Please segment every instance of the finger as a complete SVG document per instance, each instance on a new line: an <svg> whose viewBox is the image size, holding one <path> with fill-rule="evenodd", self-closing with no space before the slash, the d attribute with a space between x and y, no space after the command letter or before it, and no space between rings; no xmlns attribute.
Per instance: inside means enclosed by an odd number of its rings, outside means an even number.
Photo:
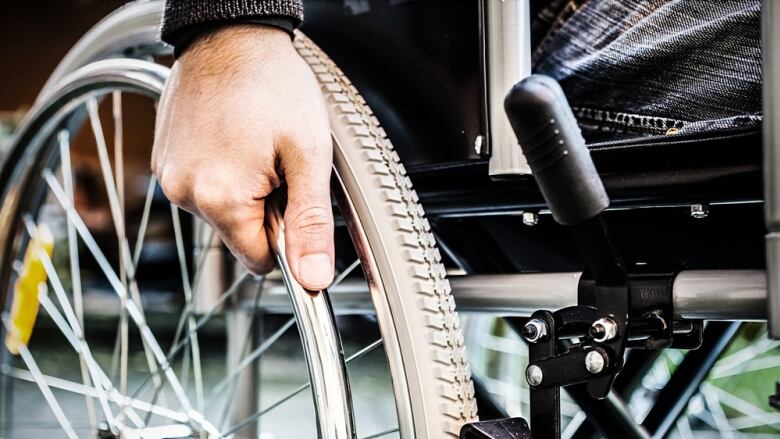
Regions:
<svg viewBox="0 0 780 439"><path fill-rule="evenodd" d="M198 206L204 217L208 221L214 226L225 244L234 256L250 271L255 274L267 274L274 266L274 261L269 249L269 245L264 227L264 200L254 200L253 202L241 205L223 206L206 205L202 204Z"/></svg>
<svg viewBox="0 0 780 439"><path fill-rule="evenodd" d="M317 291L325 288L333 281L334 272L333 218L330 199L331 146L329 138L327 145L314 148L300 148L305 154L282 157L282 163L288 188L288 198L284 218L288 263L297 281L306 289Z"/></svg>

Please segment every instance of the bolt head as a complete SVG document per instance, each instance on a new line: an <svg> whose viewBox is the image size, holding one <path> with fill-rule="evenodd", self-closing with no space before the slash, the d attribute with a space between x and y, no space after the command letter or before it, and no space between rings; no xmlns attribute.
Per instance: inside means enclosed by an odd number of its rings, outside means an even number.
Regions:
<svg viewBox="0 0 780 439"><path fill-rule="evenodd" d="M523 212L522 217L523 224L527 226L533 226L539 223L539 218L538 213L534 212L526 211L528 212Z"/></svg>
<svg viewBox="0 0 780 439"><path fill-rule="evenodd" d="M707 217L709 213L709 206L706 204L691 204L691 216L694 218L699 219Z"/></svg>
<svg viewBox="0 0 780 439"><path fill-rule="evenodd" d="M596 350L592 350L586 354L585 361L585 366L588 371L593 374L597 374L603 371L603 370L606 365L606 360L603 354Z"/></svg>
<svg viewBox="0 0 780 439"><path fill-rule="evenodd" d="M535 343L541 340L546 336L548 332L546 323L542 320L538 319L530 319L523 328L522 333L523 336L528 342Z"/></svg>
<svg viewBox="0 0 780 439"><path fill-rule="evenodd" d="M477 155L481 155L484 141L484 137L482 135L478 135L475 139L474 145L474 149Z"/></svg>
<svg viewBox="0 0 780 439"><path fill-rule="evenodd" d="M543 374L542 370L539 366L531 364L533 365L529 365L526 371L526 375L527 381L530 386L537 386L541 384L543 380Z"/></svg>
<svg viewBox="0 0 780 439"><path fill-rule="evenodd" d="M589 330L590 337L595 341L601 343L614 339L617 335L618 325L614 320L608 317L602 317L594 322Z"/></svg>

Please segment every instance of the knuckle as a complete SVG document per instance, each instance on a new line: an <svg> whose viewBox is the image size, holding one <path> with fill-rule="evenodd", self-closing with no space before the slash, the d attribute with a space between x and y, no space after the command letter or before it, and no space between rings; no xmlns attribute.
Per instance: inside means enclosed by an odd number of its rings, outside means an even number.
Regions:
<svg viewBox="0 0 780 439"><path fill-rule="evenodd" d="M222 190L221 187L211 182L206 178L196 178L193 184L192 190L193 194L193 202L201 212L207 213L212 212L218 212L223 209L226 197L225 191Z"/></svg>
<svg viewBox="0 0 780 439"><path fill-rule="evenodd" d="M333 227L332 211L329 207L319 206L310 206L303 209L292 218L289 225L299 234L303 235L304 238L320 238L324 235L330 233Z"/></svg>
<svg viewBox="0 0 780 439"><path fill-rule="evenodd" d="M231 172L227 171L220 165L201 166L194 174L191 182L193 203L205 216L223 217L234 212L234 208L252 206L254 201L243 179Z"/></svg>
<svg viewBox="0 0 780 439"><path fill-rule="evenodd" d="M158 178L160 187L165 195L171 203L181 206L185 206L188 202L189 198L189 190L186 183L186 179L181 176L176 170L169 168L165 168L159 173Z"/></svg>

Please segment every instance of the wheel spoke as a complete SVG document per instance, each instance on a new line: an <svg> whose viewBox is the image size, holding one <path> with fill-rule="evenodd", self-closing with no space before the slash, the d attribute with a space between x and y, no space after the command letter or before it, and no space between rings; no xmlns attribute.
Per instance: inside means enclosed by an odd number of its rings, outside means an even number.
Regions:
<svg viewBox="0 0 780 439"><path fill-rule="evenodd" d="M211 392L212 397L222 393L224 387L233 381L239 374L242 370L262 356L287 330L295 324L295 318L292 318L287 321L279 328L266 340L257 348L248 355L226 375L226 377L217 384L216 384Z"/></svg>
<svg viewBox="0 0 780 439"><path fill-rule="evenodd" d="M713 367L712 374L719 377L727 376L740 373L743 368L750 367L750 362L745 360L751 359L751 360L764 353L780 346L780 341L770 339L764 334L755 342L724 358L719 360L715 367Z"/></svg>
<svg viewBox="0 0 780 439"><path fill-rule="evenodd" d="M345 364L349 364L353 361L357 360L376 349L376 348L382 344L382 339L380 338L356 352L349 357L345 360Z"/></svg>
<svg viewBox="0 0 780 439"><path fill-rule="evenodd" d="M25 365L30 372L34 381L39 388L45 399L63 430L69 438L78 439L71 425L53 394L36 363L33 357L24 343L18 343L19 353ZM7 331L13 331L8 322L8 318L6 314L1 317Z"/></svg>
<svg viewBox="0 0 780 439"><path fill-rule="evenodd" d="M399 431L399 427L395 427L395 428L390 429L374 434L367 436L366 436L362 439L373 439L383 437Z"/></svg>
<svg viewBox="0 0 780 439"><path fill-rule="evenodd" d="M743 430L751 428L768 426L777 430L780 423L780 414L776 413L765 413L765 416L761 416L760 420L756 419L755 415L744 415L730 419L730 423L734 428L736 430Z"/></svg>
<svg viewBox="0 0 780 439"><path fill-rule="evenodd" d="M113 389L108 397L112 402L118 405L131 407L142 412L151 412L177 422L186 423L188 420L186 414L157 405L153 405L143 401L126 397ZM97 397L97 392L95 388L84 386L83 384L43 374L42 377L50 388L54 388L95 398ZM34 382L33 375L27 370L10 367L6 367L2 369L4 374L18 380Z"/></svg>
<svg viewBox="0 0 780 439"><path fill-rule="evenodd" d="M93 97L87 101L87 108L92 129L97 146L97 150L105 187L107 191L109 206L116 233L120 241L120 248L122 239L125 237L125 226L119 197L108 155L107 148L102 126L98 112L98 105L97 98Z"/></svg>
<svg viewBox="0 0 780 439"><path fill-rule="evenodd" d="M735 395L709 383L706 382L702 384L702 390L705 390L715 397L713 401L715 401L742 413L747 416L756 420L759 425L767 426L776 430L780 430L777 417L774 417L772 413L768 413L756 406Z"/></svg>
<svg viewBox="0 0 780 439"><path fill-rule="evenodd" d="M311 382L304 384L292 392L281 398L267 407L255 413L232 427L220 437L226 437L250 425L264 415L278 407L310 387ZM382 339L379 339L361 349L346 359L344 364L348 364L356 360L361 358L381 345L382 345Z"/></svg>
<svg viewBox="0 0 780 439"><path fill-rule="evenodd" d="M221 435L220 439L231 435L250 425L265 414L286 402L310 387L310 383L306 383L284 397L278 400L266 408L259 411L233 426L226 432Z"/></svg>
<svg viewBox="0 0 780 439"><path fill-rule="evenodd" d="M144 241L150 215L151 207L156 189L156 178L152 176L149 181L145 198L144 207L142 215L133 255L133 265L137 267L138 265Z"/></svg>
<svg viewBox="0 0 780 439"><path fill-rule="evenodd" d="M117 236L120 252L120 276L119 281L122 285L122 290L127 291L127 274L130 278L129 289L131 297L141 315L143 315L143 306L135 279L135 270L129 255L129 246L126 239L124 220L113 173L109 160L104 133L98 111L98 104L96 96L87 101L87 107L90 123L94 136L105 187L108 195L109 207ZM154 355L150 350L145 341L142 340L148 365L151 371L157 370ZM121 311L127 310L126 302L128 298L124 295L120 295ZM122 345L126 345L126 335L120 338ZM122 348L120 348L120 365L124 359L126 363L126 358L122 358ZM154 384L158 387L163 385L158 378ZM120 312L120 327L123 322Z"/></svg>
<svg viewBox="0 0 780 439"><path fill-rule="evenodd" d="M49 256L45 251L39 250L38 254L47 276L65 316L64 319L46 293L45 289L39 292L39 304L45 309L61 332L70 343L79 356L80 360L84 362L90 374L106 419L110 422L113 418L104 393L101 387L107 385L111 387L110 381L105 377L101 376L102 372L92 356L88 345L85 340L83 331L74 312L69 303L65 290ZM37 227L28 215L23 218L29 236L32 237ZM110 423L109 426L115 429L114 425Z"/></svg>
<svg viewBox="0 0 780 439"><path fill-rule="evenodd" d="M114 156L115 180L114 184L117 189L117 198L119 207L117 214L120 217L116 220L122 223L122 235L117 230L117 237L121 244L127 238L124 234L125 228L125 192L123 146L122 96L121 91L116 90L112 92L112 113L114 125ZM120 392L126 394L127 380L128 326L125 307L120 305L121 348L120 373ZM119 253L120 262L119 266L120 274L120 279L125 287L127 284L127 275L124 262L123 263L124 252L120 250ZM110 170L110 166L107 166L104 170Z"/></svg>
<svg viewBox="0 0 780 439"><path fill-rule="evenodd" d="M185 301L185 305L180 313L173 340L172 345L177 346L181 337L185 323L191 320L194 304L193 300ZM204 251L199 255L196 267L196 272L190 291L197 291L200 276L204 266L205 259L208 253ZM185 345L196 333L196 329L194 332L190 326L185 339ZM183 245L177 244L177 252L180 262L183 261ZM186 288L188 276L184 276L183 281L184 288ZM211 229L209 240L213 239L214 229ZM175 210L175 206L171 205L171 208ZM189 296L194 297L191 292ZM181 247L182 251L178 251ZM181 232L178 232L180 237Z"/></svg>
<svg viewBox="0 0 780 439"><path fill-rule="evenodd" d="M250 315L252 320L251 321L238 356L238 360L245 358L250 347L255 333L258 320L257 315L259 309L259 305L263 291L263 283L259 281ZM222 415L218 424L217 424L221 429L226 427L226 422L233 406L233 402L238 386L238 382L234 380L230 386L230 390L225 402ZM238 310L240 313L240 306Z"/></svg>
<svg viewBox="0 0 780 439"><path fill-rule="evenodd" d="M122 93L118 90L112 91L112 113L114 125L114 160L116 171L116 183L118 192L119 204L124 214L125 198L124 162L123 151L123 127L122 104Z"/></svg>
<svg viewBox="0 0 780 439"><path fill-rule="evenodd" d="M108 404L108 400L104 390L111 390L113 387L110 381L97 364L83 339L79 339L77 335L72 332L65 320L59 313L56 307L50 300L43 290L39 295L39 301L41 305L46 311L77 353L84 358L93 382L95 383L93 388L102 408L105 419L109 421L109 427L115 430L116 426L113 422L114 418Z"/></svg>
<svg viewBox="0 0 780 439"><path fill-rule="evenodd" d="M239 291L239 288L249 276L248 272L244 270L233 283L219 298L208 312L204 314L198 319L197 323L193 329L193 331L197 331L203 327L231 297ZM173 346L168 355L172 357L176 355L188 342L189 332L184 335L183 340Z"/></svg>
<svg viewBox="0 0 780 439"><path fill-rule="evenodd" d="M566 427L561 434L562 438L572 438L582 424L586 421L587 417L583 411L579 410L574 415L570 420Z"/></svg>
<svg viewBox="0 0 780 439"><path fill-rule="evenodd" d="M204 405L204 397L202 376L200 352L197 333L194 329L196 323L193 315L191 311L193 306L193 297L186 260L180 221L179 210L174 204L170 205L178 257L180 266L182 284L185 296L185 309L191 310L186 313L189 332L190 348L192 355L193 369L196 391L196 403L200 411L203 411Z"/></svg>
<svg viewBox="0 0 780 439"><path fill-rule="evenodd" d="M681 416L676 423L678 433L682 439L694 439L694 437L689 420L687 416Z"/></svg>
<svg viewBox="0 0 780 439"><path fill-rule="evenodd" d="M83 296L81 282L81 275L76 232L72 222L68 217L67 222L67 236L71 283L74 310L79 323L84 329ZM58 136L61 170L65 192L69 201L73 204L74 192L72 170L72 165L70 157L70 147L69 134L68 130L61 130ZM97 421L94 404L91 396L87 395L85 399L88 418L91 425L96 425ZM90 386L89 375L83 356L79 360L82 379L85 386Z"/></svg>
<svg viewBox="0 0 780 439"><path fill-rule="evenodd" d="M116 170L115 183L119 208L117 213L119 216L118 221L122 223L122 235L117 228L117 237L120 242L119 260L120 280L127 287L127 274L124 261L125 254L121 249L121 242L125 240L125 190L123 144L122 92L115 89L112 93L112 113L114 125L114 165ZM120 301L120 312L119 325L120 343L119 356L120 394L127 394L129 336L126 306L121 302L127 300L125 295ZM123 422L124 409L120 413L120 422Z"/></svg>
<svg viewBox="0 0 780 439"><path fill-rule="evenodd" d="M331 289L334 288L340 284L356 267L360 265L360 261L358 258L354 261L336 277L329 288Z"/></svg>
<svg viewBox="0 0 780 439"><path fill-rule="evenodd" d="M240 286L249 276L248 272L244 270L229 288L221 295L212 308L199 319L194 329L196 331L203 327L232 296L238 291ZM158 374L165 372L170 366L170 364L178 353L189 343L189 330L180 342L171 347L167 354L166 359L169 365L155 373ZM146 386L154 378L154 373L150 373L141 383L133 394L134 397L138 396Z"/></svg>
<svg viewBox="0 0 780 439"><path fill-rule="evenodd" d="M711 388L711 386L701 386L700 392L705 401L705 402L721 436L725 438L733 438L734 436L733 431L723 410L718 396Z"/></svg>
<svg viewBox="0 0 780 439"><path fill-rule="evenodd" d="M200 424L209 431L215 431L212 426L205 421L200 414L194 411L175 374L170 370L168 362L160 346L146 322L142 312L135 304L135 300L126 300L126 307L130 317L139 329L142 339L149 348L154 360L164 371L164 375L171 386L184 411L196 422ZM128 293L113 270L81 218L72 206L66 200L62 189L54 177L50 170L44 170L44 178L58 202L74 222L77 231L85 244L89 248L102 271L115 291L120 297ZM154 371L151 376L157 376Z"/></svg>
<svg viewBox="0 0 780 439"><path fill-rule="evenodd" d="M191 290L193 291L193 294L198 294L201 279L206 265L205 262L206 258L209 254L208 250L204 248L198 256L198 259L196 265L195 273L193 277ZM208 238L206 242L210 245L215 235L215 230L213 227L209 227Z"/></svg>
<svg viewBox="0 0 780 439"><path fill-rule="evenodd" d="M716 367L710 373L710 379L719 379L738 375L746 373L750 373L780 367L780 355L773 355L757 358L753 357L745 360L739 368L730 367L725 369L720 369Z"/></svg>

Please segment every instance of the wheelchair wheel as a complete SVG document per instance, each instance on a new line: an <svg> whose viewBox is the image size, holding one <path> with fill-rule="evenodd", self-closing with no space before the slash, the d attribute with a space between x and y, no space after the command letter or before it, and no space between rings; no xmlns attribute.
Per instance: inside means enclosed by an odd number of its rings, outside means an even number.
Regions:
<svg viewBox="0 0 780 439"><path fill-rule="evenodd" d="M169 70L146 60L112 59L88 64L48 87L13 138L1 172L5 200L0 211L0 279L3 305L2 430L4 437L38 437L64 430L69 437L381 437L425 438L456 437L462 423L476 419L476 406L458 318L437 247L402 164L368 106L340 70L306 36L298 35L295 45L322 82L334 137L333 195L337 202L337 283L362 282L371 294L371 310L341 308L338 301L316 303L293 282L283 263L279 273L256 279L227 261L208 227L167 203L149 172L126 161L127 145L151 142L147 125L124 121L123 114L153 121L153 102L159 94ZM296 325L301 343L283 343L294 335Z"/></svg>

